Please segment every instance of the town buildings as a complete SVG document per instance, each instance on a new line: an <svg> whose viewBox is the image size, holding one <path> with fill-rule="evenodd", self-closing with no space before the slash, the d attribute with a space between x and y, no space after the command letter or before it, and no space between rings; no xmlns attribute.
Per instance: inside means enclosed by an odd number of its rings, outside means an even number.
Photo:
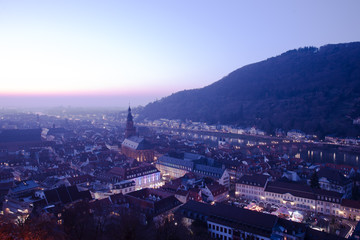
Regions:
<svg viewBox="0 0 360 240"><path fill-rule="evenodd" d="M154 151L152 148L151 144L143 138L141 137L133 136L129 136L131 137L126 138L121 145L121 152L128 157L131 158L135 159L140 162L153 162L154 160Z"/></svg>
<svg viewBox="0 0 360 240"><path fill-rule="evenodd" d="M348 178L344 177L344 175L335 169L327 168L321 168L317 173L319 180L319 184L321 188L329 191L333 191L338 192L344 195L345 198L350 198L352 193L352 188L353 184L351 180Z"/></svg>
<svg viewBox="0 0 360 240"><path fill-rule="evenodd" d="M3 213L27 218L36 208L48 214L57 214L70 205L90 199L90 207L102 210L106 208L111 216L121 215L122 211L141 215L169 217L180 203L186 204L190 201L207 202L217 206L223 201L234 200L228 186L232 181L236 196L249 200L255 200L258 205L284 207L341 218L360 220L360 207L358 201L347 199L350 195L353 182L344 176L323 170L322 164L310 167L310 163L294 155L299 152L298 147L291 143L292 154L283 149L290 140L284 143L274 142L268 145L263 142L234 140L221 138L225 144L219 147L217 143L218 138L198 135L197 139L187 138L183 135L165 133L160 131L141 137L136 134L130 108L128 112L128 125L124 120L126 137L123 141L124 127L119 126L118 118L109 115L71 116L67 121L56 118L49 118L48 123L42 117L42 126L52 126L54 121L60 128L50 127L46 137L41 136L41 142L36 145L17 145L17 151L0 150L0 162L2 170L0 175L0 188ZM213 215L207 206L203 215L194 210L191 219L207 217L207 224L210 235L230 239L241 239L247 236L267 239L268 235L273 239L303 239L314 233L305 226L256 213L252 215L246 211L241 211L246 217L254 216L262 221L277 222L269 227L234 216L225 208ZM168 127L180 128L206 129L220 132L232 131L230 127L222 126L218 127L199 123L184 123L177 121L167 121ZM321 169L317 172L321 189L313 189L305 183L316 169ZM351 176L358 174L356 167L335 165L344 175ZM298 183L275 181L284 177L299 181ZM169 181L164 186L162 177ZM50 205L58 206L56 212ZM214 143L208 145L205 140ZM201 210L203 205L195 207ZM206 215L209 210L211 215Z"/></svg>
<svg viewBox="0 0 360 240"><path fill-rule="evenodd" d="M256 200L264 206L268 204L279 207L283 206L288 208L334 216L344 218L350 218L359 221L360 219L360 206L357 201L345 199L345 195L338 192L321 189L312 188L308 185L304 183L300 183L285 181L276 181L272 182L268 180L268 176L258 175L254 175L250 176L243 176L236 185L236 195L249 200Z"/></svg>
<svg viewBox="0 0 360 240"><path fill-rule="evenodd" d="M38 129L12 129L0 130L0 152L15 152L26 147L30 147L45 146L46 144L43 137L41 128L36 128Z"/></svg>
<svg viewBox="0 0 360 240"><path fill-rule="evenodd" d="M255 200L260 201L265 199L265 194L264 190L268 182L269 176L265 175L256 174L252 175L245 175L240 178L236 184L236 188L235 195L238 196L251 200Z"/></svg>
<svg viewBox="0 0 360 240"><path fill-rule="evenodd" d="M156 188L162 186L162 181L160 175L160 171L156 169L153 165L147 164L141 164L140 166L134 167L115 167L110 170L107 174L111 182L115 184L125 180L130 181L135 181L135 190L139 190L145 188Z"/></svg>
<svg viewBox="0 0 360 240"><path fill-rule="evenodd" d="M193 201L189 201L176 211L176 215L180 221L184 222L185 225L189 225L196 220L201 222L206 223L207 229L211 237L215 239L230 240L241 240L245 239L266 240L285 240L283 239L309 240L328 239L326 240L339 239L343 239L341 237L314 230L303 224L289 221L270 214L267 214L223 204L210 205Z"/></svg>
<svg viewBox="0 0 360 240"><path fill-rule="evenodd" d="M174 197L174 195L160 189L143 188L143 189L127 194L126 197L131 207L132 205L135 209L146 214L155 215L155 216L165 212L174 208L181 204L178 199Z"/></svg>
<svg viewBox="0 0 360 240"><path fill-rule="evenodd" d="M305 133L300 130L296 129L293 129L287 132L287 137L298 140L301 139L305 139L306 136Z"/></svg>
<svg viewBox="0 0 360 240"><path fill-rule="evenodd" d="M156 167L161 171L162 175L167 175L173 178L178 178L189 172L192 172L198 175L215 179L222 185L229 187L230 185L230 177L228 172L224 166L218 162L213 159L204 157L204 156L198 154L188 153L171 153L161 156L156 163Z"/></svg>

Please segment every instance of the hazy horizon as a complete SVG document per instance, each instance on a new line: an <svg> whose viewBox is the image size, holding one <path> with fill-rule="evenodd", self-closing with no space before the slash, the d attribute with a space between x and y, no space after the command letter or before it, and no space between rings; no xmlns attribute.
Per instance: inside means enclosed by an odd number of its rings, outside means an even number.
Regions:
<svg viewBox="0 0 360 240"><path fill-rule="evenodd" d="M145 105L156 100L156 96L148 96L144 97L138 96L104 95L95 95L24 95L0 96L0 108L11 109L19 108L26 109L40 109L58 107L75 107L73 108L82 107L87 108L122 109L126 109L129 105L133 108Z"/></svg>
<svg viewBox="0 0 360 240"><path fill-rule="evenodd" d="M42 107L63 106L86 107L122 107L143 105L182 90L199 88L212 84L236 69L280 54L286 51L306 46L319 47L326 44L360 41L360 33L356 27L360 20L360 2L355 0L343 2L335 1L290 1L282 0L274 2L252 1L247 2L231 1L224 3L213 1L186 1L176 2L160 1L156 3L143 1L137 3L117 1L98 2L94 1L63 1L59 2L39 1L0 1L0 62L1 70L0 107Z"/></svg>

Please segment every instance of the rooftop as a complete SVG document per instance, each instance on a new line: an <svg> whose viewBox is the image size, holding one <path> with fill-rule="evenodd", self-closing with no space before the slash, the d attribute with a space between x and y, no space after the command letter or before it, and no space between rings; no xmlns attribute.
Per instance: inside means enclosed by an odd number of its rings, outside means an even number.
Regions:
<svg viewBox="0 0 360 240"><path fill-rule="evenodd" d="M276 216L240 208L233 206L222 204L211 205L193 201L189 201L179 208L178 213L184 211L189 211L198 215L202 215L208 217L208 220L214 222L222 223L235 226L241 229L250 227L257 232L262 235L270 236L273 228L276 223L278 218ZM261 221L258 220L261 219Z"/></svg>
<svg viewBox="0 0 360 240"><path fill-rule="evenodd" d="M42 129L8 129L4 130L0 130L0 143L20 142L22 142L41 141L41 135Z"/></svg>
<svg viewBox="0 0 360 240"><path fill-rule="evenodd" d="M136 150L145 150L150 149L152 148L149 142L147 142L144 138L136 136L132 136L130 137L125 139L122 144L123 147L127 147Z"/></svg>
<svg viewBox="0 0 360 240"><path fill-rule="evenodd" d="M257 186L260 187L264 188L267 181L269 177L270 176L265 175L256 174L252 175L244 175L239 179L238 183L249 185Z"/></svg>
<svg viewBox="0 0 360 240"><path fill-rule="evenodd" d="M17 185L10 190L14 193L18 193L24 191L31 190L40 186L33 180L29 180L25 181L22 181L16 184Z"/></svg>

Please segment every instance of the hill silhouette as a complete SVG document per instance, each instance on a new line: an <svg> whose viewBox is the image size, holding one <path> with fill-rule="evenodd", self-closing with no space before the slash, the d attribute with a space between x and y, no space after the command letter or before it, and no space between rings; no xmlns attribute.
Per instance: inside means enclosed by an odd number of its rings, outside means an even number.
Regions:
<svg viewBox="0 0 360 240"><path fill-rule="evenodd" d="M162 118L201 121L211 124L218 123L242 126L255 126L270 133L279 127L285 130L298 129L321 136L329 134L335 134L339 136L360 136L360 125L354 125L352 120L360 116L360 42L349 43L325 45L319 48L311 47L300 48L296 50L291 50L275 57L239 68L220 80L204 88L181 91L147 105L141 110L140 118L157 119Z"/></svg>

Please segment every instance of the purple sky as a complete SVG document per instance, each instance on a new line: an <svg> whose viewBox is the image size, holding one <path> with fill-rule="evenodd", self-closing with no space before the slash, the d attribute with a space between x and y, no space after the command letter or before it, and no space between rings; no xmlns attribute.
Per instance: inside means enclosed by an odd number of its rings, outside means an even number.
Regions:
<svg viewBox="0 0 360 240"><path fill-rule="evenodd" d="M0 107L35 106L113 106L126 107L130 101L132 105L142 105L181 90L202 87L213 83L237 68L278 55L287 50L307 46L319 46L330 43L359 41L360 1L356 0L338 1L329 0L309 1L305 0L245 1L120 1L4 1L0 1Z"/></svg>

